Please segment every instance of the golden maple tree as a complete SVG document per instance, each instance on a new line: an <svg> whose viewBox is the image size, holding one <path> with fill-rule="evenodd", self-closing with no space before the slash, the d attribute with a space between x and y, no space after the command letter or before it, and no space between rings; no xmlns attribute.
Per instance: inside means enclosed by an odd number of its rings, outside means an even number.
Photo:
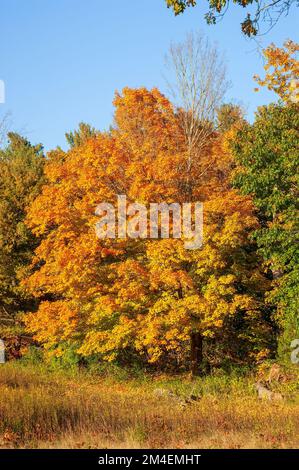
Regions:
<svg viewBox="0 0 299 470"><path fill-rule="evenodd" d="M57 150L49 154L45 170L47 183L28 211L27 222L34 234L43 237L36 251L31 274L25 281L27 288L42 300L38 310L24 318L27 328L51 355L63 355L67 348L73 347L79 355L85 357L96 355L111 361L130 351L151 363L163 363L166 357L175 357L176 362L185 361L191 344L192 355L191 364L194 373L199 372L204 338L212 337L224 327L226 319L238 316L247 322L253 322L258 330L263 323L262 296L268 286L249 237L250 232L258 226L250 197L241 195L230 186L230 175L233 164L224 136L214 132L203 149L194 154L190 181L190 168L186 169L187 147L176 109L158 90L134 89L125 88L115 99L115 127L108 133L100 133L65 152ZM115 203L118 194L125 194L128 201L149 202L185 202L186 193L190 202L204 201L204 245L202 249L187 250L181 239L97 239L95 231L96 217L95 208L101 202Z"/></svg>

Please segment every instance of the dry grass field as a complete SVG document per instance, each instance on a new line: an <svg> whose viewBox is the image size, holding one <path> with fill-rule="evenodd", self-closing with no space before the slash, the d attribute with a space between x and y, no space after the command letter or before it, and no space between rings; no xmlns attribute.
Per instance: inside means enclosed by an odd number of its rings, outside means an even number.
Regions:
<svg viewBox="0 0 299 470"><path fill-rule="evenodd" d="M76 373L48 372L36 366L25 366L16 361L0 366L0 448L7 448L279 448L298 448L299 424L299 402L294 391L289 387L287 396L281 402L258 400L251 380L246 378L210 377L191 382L187 379L162 377L120 381L112 378ZM183 399L194 393L199 398L185 404ZM173 394L158 396L157 390L172 390Z"/></svg>

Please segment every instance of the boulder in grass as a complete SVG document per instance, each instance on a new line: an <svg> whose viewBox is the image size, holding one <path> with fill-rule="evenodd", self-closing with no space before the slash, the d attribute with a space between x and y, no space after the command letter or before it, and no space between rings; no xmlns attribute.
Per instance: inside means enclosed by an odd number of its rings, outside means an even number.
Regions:
<svg viewBox="0 0 299 470"><path fill-rule="evenodd" d="M265 399L271 401L278 401L283 400L283 397L281 393L271 391L270 389L265 386L260 382L255 383L255 387L258 393L258 398L261 399Z"/></svg>

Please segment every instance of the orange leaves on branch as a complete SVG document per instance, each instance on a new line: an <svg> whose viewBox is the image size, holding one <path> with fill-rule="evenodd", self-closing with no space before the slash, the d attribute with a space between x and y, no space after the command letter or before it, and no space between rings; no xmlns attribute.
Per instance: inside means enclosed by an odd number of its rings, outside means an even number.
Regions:
<svg viewBox="0 0 299 470"><path fill-rule="evenodd" d="M54 302L44 302L41 304L37 313L28 314L24 315L24 322L27 327L28 332L34 333L36 340L46 345L47 349L58 343L65 341L73 337L74 330L76 331L78 324L78 312L73 308L71 304L64 301L56 301Z"/></svg>
<svg viewBox="0 0 299 470"><path fill-rule="evenodd" d="M266 62L264 67L266 74L263 79L258 76L254 77L260 86L264 86L278 94L283 101L288 102L299 102L299 62L298 58L299 44L289 40L284 43L284 47L280 48L272 44L262 52Z"/></svg>

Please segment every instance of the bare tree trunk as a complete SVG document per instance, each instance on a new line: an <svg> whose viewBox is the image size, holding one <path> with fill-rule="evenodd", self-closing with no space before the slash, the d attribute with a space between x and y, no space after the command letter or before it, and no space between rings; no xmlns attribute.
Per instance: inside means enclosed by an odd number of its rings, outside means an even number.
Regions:
<svg viewBox="0 0 299 470"><path fill-rule="evenodd" d="M219 53L219 49L216 44L210 43L208 39L199 34L194 36L191 32L182 43L172 44L166 59L166 64L173 78L167 81L170 93L177 108L185 136L187 151L187 171L191 171L194 161L201 148L206 145L208 138L214 133L214 126L217 110L221 104L226 92L230 85L226 77L226 68L224 59Z"/></svg>
<svg viewBox="0 0 299 470"><path fill-rule="evenodd" d="M203 349L203 344L202 335L198 332L191 334L191 370L192 376L197 376L201 375L202 371Z"/></svg>

